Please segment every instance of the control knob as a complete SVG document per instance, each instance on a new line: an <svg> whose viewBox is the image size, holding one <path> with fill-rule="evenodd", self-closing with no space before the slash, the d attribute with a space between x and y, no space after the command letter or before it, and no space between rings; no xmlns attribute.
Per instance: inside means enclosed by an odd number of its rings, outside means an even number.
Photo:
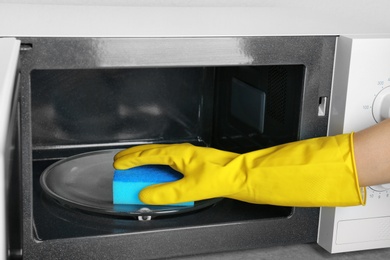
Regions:
<svg viewBox="0 0 390 260"><path fill-rule="evenodd" d="M381 184L383 185L370 186L371 189L375 191L381 192L385 191L390 190L390 184Z"/></svg>
<svg viewBox="0 0 390 260"><path fill-rule="evenodd" d="M379 92L375 98L373 102L372 110L373 116L376 122L378 123L382 121L387 118L390 118L390 87L386 87Z"/></svg>

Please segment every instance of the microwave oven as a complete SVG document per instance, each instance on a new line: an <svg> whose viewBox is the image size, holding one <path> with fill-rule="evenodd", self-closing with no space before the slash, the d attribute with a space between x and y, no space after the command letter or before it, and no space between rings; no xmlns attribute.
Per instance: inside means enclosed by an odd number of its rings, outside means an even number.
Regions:
<svg viewBox="0 0 390 260"><path fill-rule="evenodd" d="M332 253L383 247L389 247L389 189L388 184L367 188L367 206L342 208L305 208L250 204L227 199L217 199L199 203L193 209L176 211L163 215L143 210L123 213L123 208L109 213L49 195L40 180L49 170L86 155L98 155L145 143L167 143L190 142L197 145L214 147L240 153L291 141L360 130L381 120L388 104L389 78L389 34L386 0L367 5L362 1L259 1L244 0L214 1L74 1L70 4L60 0L55 2L22 0L0 6L0 230L6 230L0 234L0 258L19 259L94 259L99 258L122 259L142 259L165 258L293 244L317 243ZM103 187L96 188L95 182L84 195L107 193L107 182L96 179ZM109 198L92 205L112 205ZM71 187L78 182L59 181L53 184L65 184ZM362 232L356 234L357 226Z"/></svg>
<svg viewBox="0 0 390 260"><path fill-rule="evenodd" d="M189 211L153 216L149 221L130 215L94 211L87 207L79 207L66 199L52 198L43 187L40 177L46 170L66 158L124 148L145 143L174 143L187 142L242 153L283 143L327 134L334 60L337 36L316 36L292 37L116 38L49 37L1 38L2 61L4 90L7 95L7 126L2 139L6 210L6 251L10 258L39 259L64 259L70 256L77 259L110 258L150 259L255 248L316 241L320 209L251 204L228 199L215 200ZM79 183L58 180L71 194ZM100 182L91 179L92 189L106 193ZM101 163L95 160L84 167Z"/></svg>

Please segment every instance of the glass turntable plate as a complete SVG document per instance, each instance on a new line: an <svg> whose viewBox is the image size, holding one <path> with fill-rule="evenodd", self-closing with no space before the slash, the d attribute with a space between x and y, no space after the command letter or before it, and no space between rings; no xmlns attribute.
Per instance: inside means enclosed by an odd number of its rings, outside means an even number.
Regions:
<svg viewBox="0 0 390 260"><path fill-rule="evenodd" d="M136 217L140 220L149 220L153 217L185 213L198 210L212 205L221 199L220 198L196 201L193 206L175 206L135 205L113 205L112 184L114 169L112 165L114 155L121 150L104 150L80 154L64 159L57 162L48 167L41 175L40 182L43 189L47 194L56 200L61 204L84 210L111 215Z"/></svg>

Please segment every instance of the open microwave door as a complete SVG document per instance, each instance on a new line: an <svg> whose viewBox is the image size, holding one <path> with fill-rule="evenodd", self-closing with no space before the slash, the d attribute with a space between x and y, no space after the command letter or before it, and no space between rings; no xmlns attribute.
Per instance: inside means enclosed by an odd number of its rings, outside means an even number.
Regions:
<svg viewBox="0 0 390 260"><path fill-rule="evenodd" d="M15 113L17 98L17 78L16 74L20 47L20 41L12 38L0 38L0 231L0 259L7 259L10 250L9 241L9 230L7 209L8 193L12 163L12 154L14 149L12 140L15 132L15 121L16 111Z"/></svg>

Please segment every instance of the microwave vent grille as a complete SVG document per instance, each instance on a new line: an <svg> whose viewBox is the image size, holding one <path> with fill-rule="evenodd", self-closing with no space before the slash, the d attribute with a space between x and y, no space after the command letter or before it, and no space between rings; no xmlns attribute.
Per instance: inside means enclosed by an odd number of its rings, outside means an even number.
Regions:
<svg viewBox="0 0 390 260"><path fill-rule="evenodd" d="M282 124L286 123L285 122L285 118L287 85L288 73L285 67L278 66L273 66L269 69L268 76L268 82L267 101L266 108L268 112L270 117Z"/></svg>

